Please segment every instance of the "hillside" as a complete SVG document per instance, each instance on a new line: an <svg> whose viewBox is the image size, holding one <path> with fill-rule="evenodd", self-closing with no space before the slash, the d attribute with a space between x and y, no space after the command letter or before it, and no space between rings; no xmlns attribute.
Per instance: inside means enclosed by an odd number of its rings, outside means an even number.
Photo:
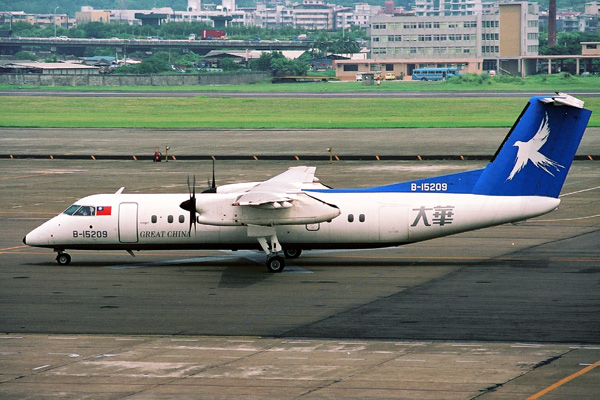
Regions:
<svg viewBox="0 0 600 400"><path fill-rule="evenodd" d="M0 0L0 10L5 11L23 11L29 13L53 13L56 6L59 7L56 13L67 13L71 16L74 16L76 11L80 11L82 6L90 6L96 9L150 9L154 7L170 7L176 10L182 11L186 9L187 4L187 0Z"/></svg>
<svg viewBox="0 0 600 400"><path fill-rule="evenodd" d="M57 12L64 13L74 16L75 12L80 10L82 6L90 6L96 9L150 9L154 7L170 7L176 10L182 11L186 9L187 5L187 0L0 0L0 10L5 11L24 11L30 13L53 13L56 6L60 6ZM583 11L586 0L557 0L558 9L571 8L576 11ZM333 3L346 6L351 6L358 2L366 2L370 4L383 6L385 0L327 0L328 3ZM402 6L409 9L410 4L414 4L414 0L395 0L396 6ZM238 6L249 6L255 4L258 0L238 0ZM531 0L538 2L542 8L547 8L548 4L548 0ZM302 0L294 0L299 2Z"/></svg>

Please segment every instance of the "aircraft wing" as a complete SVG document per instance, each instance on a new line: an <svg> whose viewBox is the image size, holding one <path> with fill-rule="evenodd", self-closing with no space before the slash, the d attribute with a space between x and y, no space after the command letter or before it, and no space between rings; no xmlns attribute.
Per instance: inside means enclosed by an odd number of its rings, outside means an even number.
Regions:
<svg viewBox="0 0 600 400"><path fill-rule="evenodd" d="M302 187L308 185L312 185L315 179L314 175L317 167L311 167L299 166L289 168L288 170L253 187L236 199L235 205L244 206L257 206L267 204L277 204L286 208L291 207L290 201L293 201L301 191Z"/></svg>
<svg viewBox="0 0 600 400"><path fill-rule="evenodd" d="M227 200L228 204L223 204L222 198L205 196L198 203L196 220L200 223L211 225L233 226L243 225L266 226L311 224L329 221L341 214L339 207L324 202L304 192L303 189L315 188L315 167L298 166L290 168L286 171L268 180L258 183L253 183L251 187L245 187L244 191ZM214 198L214 202L210 200Z"/></svg>

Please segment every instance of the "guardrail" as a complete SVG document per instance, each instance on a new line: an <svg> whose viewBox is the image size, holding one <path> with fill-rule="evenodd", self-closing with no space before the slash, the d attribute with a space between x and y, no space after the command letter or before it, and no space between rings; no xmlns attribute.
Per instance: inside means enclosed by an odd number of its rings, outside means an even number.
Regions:
<svg viewBox="0 0 600 400"><path fill-rule="evenodd" d="M8 38L0 38L0 47L44 46L51 47L125 47L129 49L144 48L187 48L207 51L215 49L228 49L243 50L247 49L260 50L304 50L309 49L312 45L311 41L247 40L214 39L210 40L178 40L134 39L120 39L116 38L108 39L60 38L34 38L10 37Z"/></svg>

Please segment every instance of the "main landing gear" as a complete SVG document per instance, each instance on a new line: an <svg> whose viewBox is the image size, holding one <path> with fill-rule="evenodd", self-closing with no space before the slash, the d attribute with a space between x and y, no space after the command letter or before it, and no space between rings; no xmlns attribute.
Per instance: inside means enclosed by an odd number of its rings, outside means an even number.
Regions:
<svg viewBox="0 0 600 400"><path fill-rule="evenodd" d="M295 258L299 257L301 253L301 249L293 248L292 247L283 249L277 238L275 227L270 226L266 226L248 225L248 237L252 237L256 238L267 257L266 265L269 272L274 273L279 273L283 271L285 267L285 259L278 254L282 251L286 258Z"/></svg>
<svg viewBox="0 0 600 400"><path fill-rule="evenodd" d="M267 269L272 273L276 273L280 272L284 269L285 265L285 259L278 255L271 255L273 256L268 256L267 261ZM293 259L299 257L302 251L301 249L293 248L283 248L283 253L286 258Z"/></svg>
<svg viewBox="0 0 600 400"><path fill-rule="evenodd" d="M70 264L71 260L71 256L67 253L66 253L61 250L59 250L57 255L56 260L59 265L66 265Z"/></svg>
<svg viewBox="0 0 600 400"><path fill-rule="evenodd" d="M285 259L279 255L275 254L276 255L268 255L266 265L269 272L274 273L278 273L282 272L285 267Z"/></svg>

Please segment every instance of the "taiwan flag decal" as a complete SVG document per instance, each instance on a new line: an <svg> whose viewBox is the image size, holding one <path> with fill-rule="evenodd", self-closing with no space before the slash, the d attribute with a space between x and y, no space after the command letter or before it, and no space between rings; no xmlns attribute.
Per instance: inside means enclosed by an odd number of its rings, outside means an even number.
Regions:
<svg viewBox="0 0 600 400"><path fill-rule="evenodd" d="M111 211L112 207L110 206L98 206L96 211L96 215L100 216L103 215L111 215Z"/></svg>

